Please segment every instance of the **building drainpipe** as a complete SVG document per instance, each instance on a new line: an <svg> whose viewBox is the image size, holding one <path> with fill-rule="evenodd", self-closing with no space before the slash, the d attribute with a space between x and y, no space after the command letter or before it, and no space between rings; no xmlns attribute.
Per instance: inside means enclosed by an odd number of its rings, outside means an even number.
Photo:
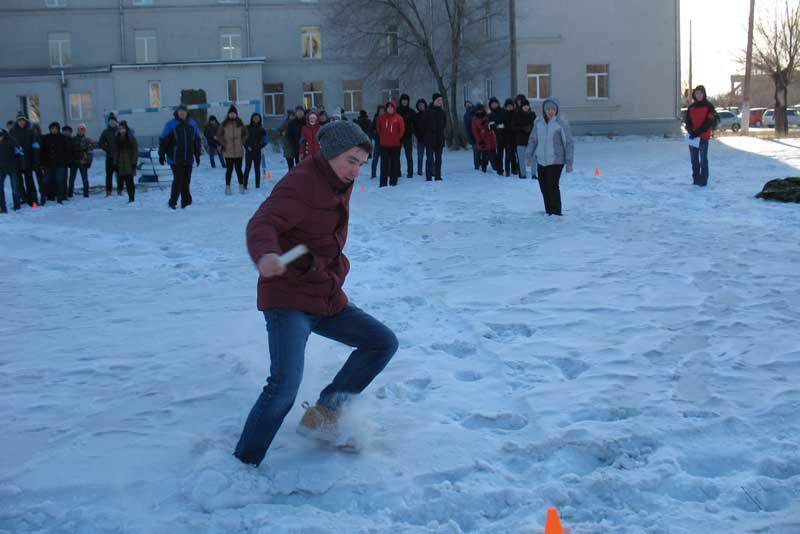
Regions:
<svg viewBox="0 0 800 534"><path fill-rule="evenodd" d="M510 79L511 87L511 93L512 97L518 92L517 79L518 75L517 70L517 48L516 25L516 13L515 0L509 0L509 26L510 44L511 62L510 66L511 70L511 75Z"/></svg>
<svg viewBox="0 0 800 534"><path fill-rule="evenodd" d="M61 98L63 114L63 123L64 125L68 124L67 101L66 94L67 86L67 82L65 76L63 68L60 72L60 80L59 80L61 91Z"/></svg>
<svg viewBox="0 0 800 534"><path fill-rule="evenodd" d="M675 53L676 83L675 116L680 119L681 111L681 104L683 100L682 89L681 55L681 44L680 21L680 0L675 0L675 15L676 49Z"/></svg>
<svg viewBox="0 0 800 534"><path fill-rule="evenodd" d="M120 46L121 62L126 63L125 39L124 22L124 11L123 0L119 0L118 7L119 5L119 16L120 38Z"/></svg>
<svg viewBox="0 0 800 534"><path fill-rule="evenodd" d="M246 20L247 42L247 56L252 58L252 45L251 30L250 7L250 0L245 0L245 16Z"/></svg>

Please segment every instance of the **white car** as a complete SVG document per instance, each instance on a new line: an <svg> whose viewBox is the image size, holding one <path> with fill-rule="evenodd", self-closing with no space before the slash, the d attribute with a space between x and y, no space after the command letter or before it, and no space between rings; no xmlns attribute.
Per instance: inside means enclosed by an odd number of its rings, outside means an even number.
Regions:
<svg viewBox="0 0 800 534"><path fill-rule="evenodd" d="M724 110L722 111L718 111L718 115L720 120L719 124L718 129L723 131L729 129L734 132L738 132L740 130L741 126L740 118L735 114L730 111Z"/></svg>
<svg viewBox="0 0 800 534"><path fill-rule="evenodd" d="M791 108L787 108L787 120L789 127L800 127L800 110ZM765 127L774 128L775 122L774 109L769 109L762 115L762 122Z"/></svg>

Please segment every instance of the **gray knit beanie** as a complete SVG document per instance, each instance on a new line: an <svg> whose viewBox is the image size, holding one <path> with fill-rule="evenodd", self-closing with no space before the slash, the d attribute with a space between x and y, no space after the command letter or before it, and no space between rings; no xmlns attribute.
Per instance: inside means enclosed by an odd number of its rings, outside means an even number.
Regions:
<svg viewBox="0 0 800 534"><path fill-rule="evenodd" d="M370 143L370 139L356 123L345 120L333 121L324 126L318 131L317 136L320 147L321 155L328 161L338 156L356 146L366 143Z"/></svg>

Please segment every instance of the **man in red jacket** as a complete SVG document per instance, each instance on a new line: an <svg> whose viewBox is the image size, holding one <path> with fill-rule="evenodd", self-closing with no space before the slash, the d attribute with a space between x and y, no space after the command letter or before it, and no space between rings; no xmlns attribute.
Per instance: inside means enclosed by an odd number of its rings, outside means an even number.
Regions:
<svg viewBox="0 0 800 534"><path fill-rule="evenodd" d="M371 152L371 142L359 126L349 121L333 121L318 131L320 154L305 158L279 182L248 223L247 230L248 251L260 274L258 282L258 308L264 313L268 333L271 364L267 383L249 414L234 455L245 463L259 465L285 417L293 406L302 377L307 339L312 332L355 348L340 371L322 391L316 405L308 408L297 430L320 432L319 436L335 440L337 416L346 400L364 390L389 361L398 348L397 338L389 328L348 301L342 287L349 269L349 262L343 252L348 233L349 203L354 181ZM299 244L307 245L310 253L285 268L277 257Z"/></svg>
<svg viewBox="0 0 800 534"><path fill-rule="evenodd" d="M713 105L707 99L706 91L704 85L698 85L692 93L693 101L686 113L685 126L690 139L694 140L699 137L699 147L689 146L692 166L694 185L706 186L709 178L708 155L709 141L712 136L716 118L716 111Z"/></svg>
<svg viewBox="0 0 800 534"><path fill-rule="evenodd" d="M396 113L396 105L394 100L389 100L386 105L386 111L379 115L376 127L380 144L381 164L380 187L384 187L387 185L396 186L401 173L400 162L400 154L402 139L405 132L405 122L402 116Z"/></svg>

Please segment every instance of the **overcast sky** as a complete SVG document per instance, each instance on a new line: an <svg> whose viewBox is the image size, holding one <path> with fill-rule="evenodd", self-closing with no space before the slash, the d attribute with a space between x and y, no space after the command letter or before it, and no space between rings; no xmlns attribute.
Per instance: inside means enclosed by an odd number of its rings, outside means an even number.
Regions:
<svg viewBox="0 0 800 534"><path fill-rule="evenodd" d="M744 73L744 68L736 62L736 57L746 48L747 34L747 23L749 12L749 0L680 0L681 20L681 39L682 57L681 61L684 83L688 83L689 47L689 21L692 20L693 34L693 85L704 84L709 95L730 91L730 74ZM771 4L775 0L756 0L756 16L758 17L759 7Z"/></svg>

